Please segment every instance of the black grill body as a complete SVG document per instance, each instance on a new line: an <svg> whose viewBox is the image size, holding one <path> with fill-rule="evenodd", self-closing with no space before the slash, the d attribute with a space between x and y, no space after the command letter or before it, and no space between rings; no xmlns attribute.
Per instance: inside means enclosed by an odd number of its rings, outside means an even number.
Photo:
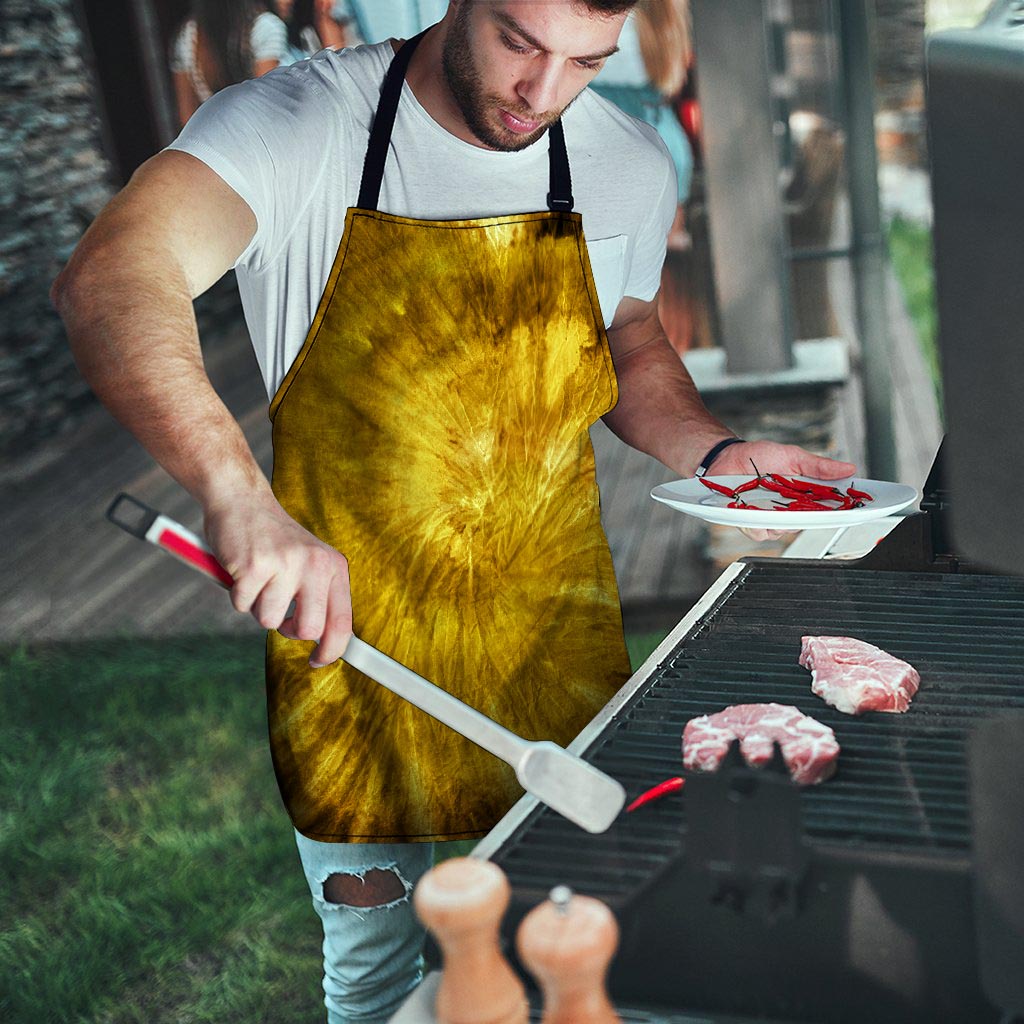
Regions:
<svg viewBox="0 0 1024 1024"><path fill-rule="evenodd" d="M842 747L837 776L815 787L798 788L780 771L746 769L738 757L713 779L691 776L683 792L623 815L605 835L589 837L547 809L534 809L491 855L513 883L513 905L503 928L510 945L520 918L558 883L607 901L619 919L623 935L609 981L616 1001L725 1019L729 1016L791 1021L956 1022L995 1022L1002 1017L981 991L972 906L971 810L965 745L973 724L1024 708L1024 580L963 572L875 570L849 564L771 560L738 564L707 611L684 632L580 753L624 784L631 798L666 777L681 774L681 735L686 720L733 704L772 701L795 706L833 728ZM922 676L921 688L907 714L841 715L810 692L810 674L797 664L802 635L853 636L913 663Z"/></svg>

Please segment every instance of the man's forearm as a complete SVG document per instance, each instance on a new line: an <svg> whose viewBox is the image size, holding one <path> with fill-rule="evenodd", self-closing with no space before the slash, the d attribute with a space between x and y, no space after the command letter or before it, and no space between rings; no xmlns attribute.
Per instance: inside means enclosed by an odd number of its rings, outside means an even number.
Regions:
<svg viewBox="0 0 1024 1024"><path fill-rule="evenodd" d="M269 485L253 456L241 430L210 384L202 359L192 302L184 275L166 262L157 268L151 254L141 253L136 261L96 255L63 273L54 285L53 300L65 322L70 344L81 372L101 401L177 481L207 509L233 499L234 494L268 492Z"/></svg>
<svg viewBox="0 0 1024 1024"><path fill-rule="evenodd" d="M603 420L624 442L651 455L682 476L692 476L704 454L718 441L734 434L707 410L689 374L663 334L659 332L642 345L615 361L620 398L614 409Z"/></svg>

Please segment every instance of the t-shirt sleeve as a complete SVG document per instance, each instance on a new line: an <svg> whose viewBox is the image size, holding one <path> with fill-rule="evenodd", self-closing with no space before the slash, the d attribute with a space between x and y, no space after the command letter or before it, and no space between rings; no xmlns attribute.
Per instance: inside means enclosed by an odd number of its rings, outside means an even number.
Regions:
<svg viewBox="0 0 1024 1024"><path fill-rule="evenodd" d="M249 205L257 221L256 233L236 263L257 272L271 262L281 250L320 185L329 154L337 151L344 112L338 104L331 104L306 69L308 62L223 89L201 105L168 149L184 151L204 162Z"/></svg>
<svg viewBox="0 0 1024 1024"><path fill-rule="evenodd" d="M660 287L662 267L665 259L668 235L676 214L678 203L678 189L676 169L667 148L655 131L650 129L651 142L657 149L653 163L657 170L651 176L649 212L643 221L637 235L624 294L649 302L656 296Z"/></svg>
<svg viewBox="0 0 1024 1024"><path fill-rule="evenodd" d="M253 24L250 36L250 44L254 61L276 60L280 62L286 61L288 42L286 25L281 19L272 13L266 12L259 15Z"/></svg>

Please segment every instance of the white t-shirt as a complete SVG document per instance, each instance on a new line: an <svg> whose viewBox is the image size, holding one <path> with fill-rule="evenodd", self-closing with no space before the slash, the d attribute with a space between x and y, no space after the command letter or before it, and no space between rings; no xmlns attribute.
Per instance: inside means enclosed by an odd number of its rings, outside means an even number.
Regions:
<svg viewBox="0 0 1024 1024"><path fill-rule="evenodd" d="M224 90L202 105L170 148L190 153L208 165L252 208L258 228L235 266L244 313L269 396L273 396L304 341L338 249L347 209L356 205L369 130L393 47L386 42L337 52L325 50L313 58ZM653 129L586 89L563 115L575 207L580 212L604 321L609 325L624 294L648 301L657 294L668 232L676 210L676 177L669 153ZM428 115L406 82L396 118L378 209L392 214L423 219L463 219L546 210L549 176L547 135L520 152L486 150L454 137Z"/></svg>

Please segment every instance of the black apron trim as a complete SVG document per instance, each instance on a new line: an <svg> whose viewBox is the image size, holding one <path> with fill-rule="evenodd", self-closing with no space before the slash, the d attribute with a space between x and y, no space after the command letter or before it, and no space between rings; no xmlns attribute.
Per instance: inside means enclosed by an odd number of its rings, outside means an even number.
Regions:
<svg viewBox="0 0 1024 1024"><path fill-rule="evenodd" d="M375 114L365 158L357 208L365 210L377 210L386 159L406 71L412 56L427 29L405 42L392 59L384 80L380 100Z"/></svg>
<svg viewBox="0 0 1024 1024"><path fill-rule="evenodd" d="M377 211L386 160L406 72L414 51L428 30L425 30L407 41L394 56L385 76L366 151L357 206L360 210ZM549 192L547 196L547 209L558 212L571 212L574 202L571 190L571 178L562 125L560 119L549 127Z"/></svg>
<svg viewBox="0 0 1024 1024"><path fill-rule="evenodd" d="M571 190L571 177L562 123L560 119L552 123L548 131L549 135L550 190L547 196L548 210L570 212L573 208L574 201Z"/></svg>

